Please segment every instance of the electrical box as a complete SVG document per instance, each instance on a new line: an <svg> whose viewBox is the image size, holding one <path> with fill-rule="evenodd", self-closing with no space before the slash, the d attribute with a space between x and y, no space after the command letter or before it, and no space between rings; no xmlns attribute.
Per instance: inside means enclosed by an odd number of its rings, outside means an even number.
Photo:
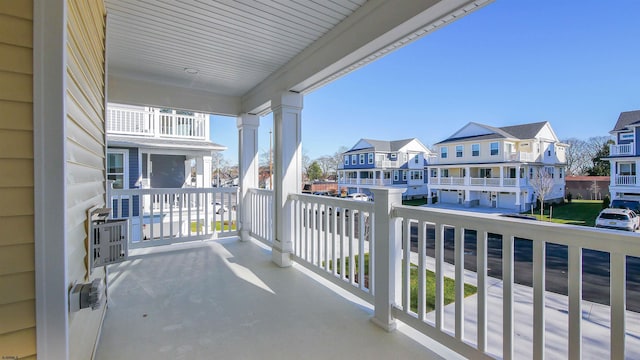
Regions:
<svg viewBox="0 0 640 360"><path fill-rule="evenodd" d="M96 279L89 283L77 284L71 288L69 296L69 309L72 313L86 308L90 308L93 310L99 309L104 302L104 288L102 279Z"/></svg>

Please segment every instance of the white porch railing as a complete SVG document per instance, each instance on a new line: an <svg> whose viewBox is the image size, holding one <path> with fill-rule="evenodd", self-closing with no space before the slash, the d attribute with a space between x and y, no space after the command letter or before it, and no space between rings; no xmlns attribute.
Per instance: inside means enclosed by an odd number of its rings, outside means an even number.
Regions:
<svg viewBox="0 0 640 360"><path fill-rule="evenodd" d="M374 276L373 269L373 255L374 239L372 231L373 223L373 203L360 201L296 194L289 197L294 216L294 234L293 255L296 260L322 275L330 277L339 284L351 289L359 289L356 294L368 300L372 300Z"/></svg>
<svg viewBox="0 0 640 360"><path fill-rule="evenodd" d="M629 341L635 341L635 316L628 322L629 313L626 309L626 262L629 257L640 257L640 243L636 235L614 231L525 220L502 218L491 215L418 207L391 206L389 222L401 224L402 232L391 226L388 234L378 228L377 213L386 213L379 194L373 203L295 194L289 197L293 215L294 240L292 257L299 263L357 295L379 304L377 289L398 289L388 299L394 317L468 358L500 358L509 359L533 355L534 359L551 358L582 358L583 343L597 344L597 351L588 355L610 357L614 359L640 355L639 347L629 348ZM585 320L582 303L583 251L604 252L610 259L610 307L610 322L597 322L598 332L586 331L594 328L591 320ZM556 254L546 254L548 245L566 247L567 293L565 303L551 301L545 278L548 261L557 261ZM523 241L531 244L531 264L533 277L527 299L522 300L522 285L515 285L515 247ZM465 242L474 242L476 273L471 273L477 286L477 296L464 299L464 282L469 281L470 271L465 269ZM445 309L444 299L445 268L453 266L455 301ZM501 278L489 277L489 259L498 249L501 261ZM445 241L447 237L454 239L454 264L445 264ZM435 294L426 288L425 270L435 271ZM410 279L417 276L417 300L411 300ZM566 329L558 328L556 319L548 319L545 314L553 317L566 315ZM374 253L389 253L387 264L376 264ZM428 313L425 305L427 296L434 297L434 310ZM389 277L377 278L375 268L389 270ZM531 325L525 330L517 323L521 320ZM606 333L611 346L607 347L602 331ZM410 275L410 268L416 268L418 275ZM386 279L394 279L397 286L390 285ZM494 304L497 295L499 306Z"/></svg>
<svg viewBox="0 0 640 360"><path fill-rule="evenodd" d="M398 168L401 164L401 162L396 160L379 160L375 162L376 168Z"/></svg>
<svg viewBox="0 0 640 360"><path fill-rule="evenodd" d="M195 115L189 115L181 114L175 111L171 113L161 112L158 108L151 111L139 110L114 106L109 106L107 110L106 127L107 133L112 134L131 135L155 137L167 137L206 140L208 136L207 132L208 124L208 119L206 114L193 113Z"/></svg>
<svg viewBox="0 0 640 360"><path fill-rule="evenodd" d="M500 178L470 178L470 185L475 186L500 186Z"/></svg>
<svg viewBox="0 0 640 360"><path fill-rule="evenodd" d="M636 185L637 181L636 175L615 175L615 185Z"/></svg>
<svg viewBox="0 0 640 360"><path fill-rule="evenodd" d="M633 142L632 143L615 145L610 145L610 156L630 155L634 155L635 153L635 146Z"/></svg>
<svg viewBox="0 0 640 360"><path fill-rule="evenodd" d="M176 189L111 189L108 194L112 210L112 218L123 219L129 219L130 248L135 248L160 245L184 241L203 239L221 236L231 236L237 234L236 227L236 207L238 195L238 188L178 188Z"/></svg>
<svg viewBox="0 0 640 360"><path fill-rule="evenodd" d="M374 185L381 186L390 185L393 183L391 179L373 179L369 178L365 179L359 179L350 178L346 179L343 179L339 180L339 184L344 185Z"/></svg>
<svg viewBox="0 0 640 360"><path fill-rule="evenodd" d="M511 153L505 154L505 161L526 162L532 162L536 161L538 156L535 154L531 152L514 152L516 153Z"/></svg>
<svg viewBox="0 0 640 360"><path fill-rule="evenodd" d="M252 188L248 190L250 199L251 215L251 224L250 235L255 238L265 243L270 244L273 242L274 233L273 222L273 190L258 189Z"/></svg>

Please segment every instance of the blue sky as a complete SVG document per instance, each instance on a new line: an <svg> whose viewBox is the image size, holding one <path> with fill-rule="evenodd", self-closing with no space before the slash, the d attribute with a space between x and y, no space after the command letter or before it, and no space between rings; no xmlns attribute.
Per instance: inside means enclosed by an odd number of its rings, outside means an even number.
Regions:
<svg viewBox="0 0 640 360"><path fill-rule="evenodd" d="M488 6L410 44L306 96L302 116L302 130L303 148L311 159L335 153L340 146L352 147L360 138L392 140L416 137L428 146L444 139L469 122L477 122L499 127L530 122L549 121L559 138L605 136L613 127L620 112L640 109L640 26L636 18L640 11L640 0L595 1L553 0L497 0ZM237 163L237 132L234 118L213 117L212 140L229 147L223 156L232 164ZM270 115L261 119L260 150L267 152L272 119Z"/></svg>

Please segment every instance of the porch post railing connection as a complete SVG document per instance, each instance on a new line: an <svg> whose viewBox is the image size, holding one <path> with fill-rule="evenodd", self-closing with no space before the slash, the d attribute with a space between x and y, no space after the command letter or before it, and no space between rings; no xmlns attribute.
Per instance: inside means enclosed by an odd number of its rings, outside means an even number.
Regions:
<svg viewBox="0 0 640 360"><path fill-rule="evenodd" d="M374 233L375 239L373 255L374 263L374 316L371 321L389 332L396 329L396 322L392 315L392 306L401 302L401 283L402 265L401 261L402 247L401 219L392 216L392 207L402 205L402 193L407 189L401 188L381 188L371 190L374 196L374 211L376 215L374 221Z"/></svg>
<svg viewBox="0 0 640 360"><path fill-rule="evenodd" d="M251 203L249 188L258 188L258 131L260 120L258 115L246 114L242 114L237 120L239 147L239 155L240 183L240 197L238 203L239 207L238 212L238 228L241 241L247 241L250 239L251 223Z"/></svg>
<svg viewBox="0 0 640 360"><path fill-rule="evenodd" d="M274 222L277 226L272 251L272 259L278 266L285 267L291 266L291 253L293 249L294 223L293 218L293 211L289 202L289 195L297 193L301 186L301 158L302 154L301 131L301 113L303 102L303 96L297 93L286 92L272 100L275 147L274 155L275 160L274 183Z"/></svg>

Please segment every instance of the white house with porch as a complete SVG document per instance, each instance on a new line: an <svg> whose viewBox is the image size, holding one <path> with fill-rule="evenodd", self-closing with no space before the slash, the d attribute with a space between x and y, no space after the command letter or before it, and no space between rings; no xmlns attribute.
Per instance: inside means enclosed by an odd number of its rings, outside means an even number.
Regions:
<svg viewBox="0 0 640 360"><path fill-rule="evenodd" d="M482 0L410 1L401 0L265 1L63 0L0 1L1 32L0 107L5 115L0 124L0 161L5 175L0 181L0 354L7 357L49 359L178 358L450 358L456 354L468 358L580 358L588 356L617 359L640 357L635 317L627 308L627 259L640 256L640 244L634 234L401 205L401 189L374 189L375 203L300 194L304 96L317 88L468 15L491 2ZM126 234L126 225L93 218L113 206L108 192L106 120L108 102L232 116L238 127L228 138L239 140L240 190L223 194L237 199L239 213L236 227L202 222L201 212L175 212L173 206L159 216L187 217L188 231L175 236L170 229L143 243L147 248L125 250L131 239ZM602 305L608 321L596 322L591 316L592 304L583 301L583 251L595 250L609 255L608 304ZM224 188L118 189L116 204L131 203L135 196L166 196L177 204L205 205ZM275 175L273 191L258 190L258 131L261 116L273 113ZM566 248L567 294L557 303L546 288L547 248L551 243ZM521 292L514 280L516 238L529 239L532 245L532 285ZM500 245L501 278L489 276L488 234ZM473 233L477 268L469 277L465 265L467 234ZM454 281L454 302L445 306L445 274ZM455 265L445 262L445 239L454 243ZM472 280L477 286L476 295L465 298L464 284ZM426 290L426 269L432 270L436 290ZM418 335L420 343L409 338L407 329ZM530 325L523 336L524 318ZM558 318L563 326L550 326ZM335 292L343 289L348 300Z"/></svg>
<svg viewBox="0 0 640 360"><path fill-rule="evenodd" d="M502 208L518 211L528 210L536 201L538 188L532 182L541 174L546 173L551 177L550 189L545 197L545 202L563 201L565 188L566 144L561 143L548 122L531 123L497 128L482 124L471 122L446 139L434 145L438 148L437 158L428 165L430 178L428 184L432 198L437 196L437 201L444 203L455 203L470 207L476 206Z"/></svg>

